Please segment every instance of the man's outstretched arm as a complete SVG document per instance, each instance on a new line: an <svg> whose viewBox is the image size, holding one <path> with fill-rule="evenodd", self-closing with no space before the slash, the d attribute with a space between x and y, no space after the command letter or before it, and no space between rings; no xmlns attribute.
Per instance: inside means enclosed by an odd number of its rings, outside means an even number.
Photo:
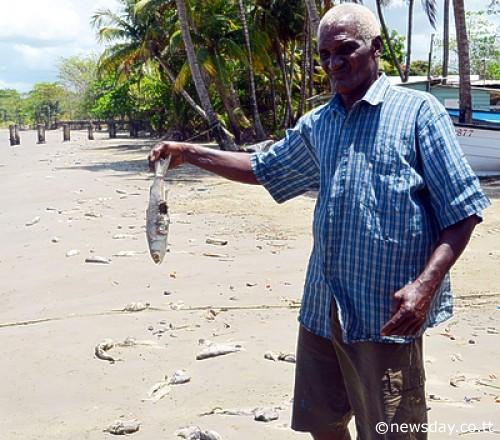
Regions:
<svg viewBox="0 0 500 440"><path fill-rule="evenodd" d="M214 173L231 180L249 184L259 184L253 172L250 157L248 153L222 151L199 146L194 144L162 141L157 144L150 152L148 157L150 168L154 169L154 162L171 154L170 168L174 168L184 163L188 163Z"/></svg>

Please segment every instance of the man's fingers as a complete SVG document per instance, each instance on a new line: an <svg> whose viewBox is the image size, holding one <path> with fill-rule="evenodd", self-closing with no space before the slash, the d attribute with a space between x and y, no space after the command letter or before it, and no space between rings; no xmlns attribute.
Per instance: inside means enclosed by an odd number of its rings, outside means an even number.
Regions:
<svg viewBox="0 0 500 440"><path fill-rule="evenodd" d="M396 314L393 315L389 321L385 323L381 330L381 334L384 335L389 335L392 331L393 329L397 327L399 323L402 318L403 311L399 310Z"/></svg>

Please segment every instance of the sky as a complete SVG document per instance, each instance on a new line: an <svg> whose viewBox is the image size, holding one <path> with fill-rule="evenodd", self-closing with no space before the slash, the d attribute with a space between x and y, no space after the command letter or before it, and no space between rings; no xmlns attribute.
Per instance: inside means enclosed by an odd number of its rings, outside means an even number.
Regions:
<svg viewBox="0 0 500 440"><path fill-rule="evenodd" d="M28 92L34 83L43 81L52 82L57 80L57 66L61 58L74 55L99 54L104 48L97 43L94 30L90 25L91 16L97 9L106 8L117 10L118 5L117 0L0 0L0 75L0 88L14 88L22 92ZM436 31L431 28L419 2L415 2L414 28L412 58L426 60L428 56L430 36L433 32L442 34L442 0L438 0L438 27ZM394 0L391 7L385 9L385 16L388 26L397 30L401 34L406 34L406 0ZM466 9L471 10L485 9L490 0L465 0ZM364 4L376 12L374 0L365 0ZM496 24L500 24L500 17L495 17Z"/></svg>

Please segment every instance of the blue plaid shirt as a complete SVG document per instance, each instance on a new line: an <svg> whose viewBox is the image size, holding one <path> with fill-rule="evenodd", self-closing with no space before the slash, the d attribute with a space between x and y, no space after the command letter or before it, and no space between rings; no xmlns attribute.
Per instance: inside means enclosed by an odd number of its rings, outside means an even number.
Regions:
<svg viewBox="0 0 500 440"><path fill-rule="evenodd" d="M279 203L311 190L318 190L313 222L313 248L308 267L299 321L307 330L326 338L330 337L331 300L335 299L345 342L370 341L401 343L412 341L411 337L382 337L379 330L389 318L393 294L403 286L415 280L424 268L435 247L441 230L475 214L479 216L489 204L457 141L452 123L446 111L436 99L428 94L390 85L384 74L370 88L362 99L347 113L338 94L328 103L303 116L294 128L287 131L285 138L277 143L267 152L251 155L252 167L257 179ZM447 275L431 304L427 320L422 331L447 319L452 315L452 295Z"/></svg>

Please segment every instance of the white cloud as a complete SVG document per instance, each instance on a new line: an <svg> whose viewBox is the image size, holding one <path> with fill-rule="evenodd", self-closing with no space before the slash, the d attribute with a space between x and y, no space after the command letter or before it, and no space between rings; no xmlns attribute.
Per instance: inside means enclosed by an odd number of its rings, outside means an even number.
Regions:
<svg viewBox="0 0 500 440"><path fill-rule="evenodd" d="M32 88L32 84L31 83L19 82L12 82L4 81L0 78L0 89L14 89L19 91L20 92L27 92Z"/></svg>

